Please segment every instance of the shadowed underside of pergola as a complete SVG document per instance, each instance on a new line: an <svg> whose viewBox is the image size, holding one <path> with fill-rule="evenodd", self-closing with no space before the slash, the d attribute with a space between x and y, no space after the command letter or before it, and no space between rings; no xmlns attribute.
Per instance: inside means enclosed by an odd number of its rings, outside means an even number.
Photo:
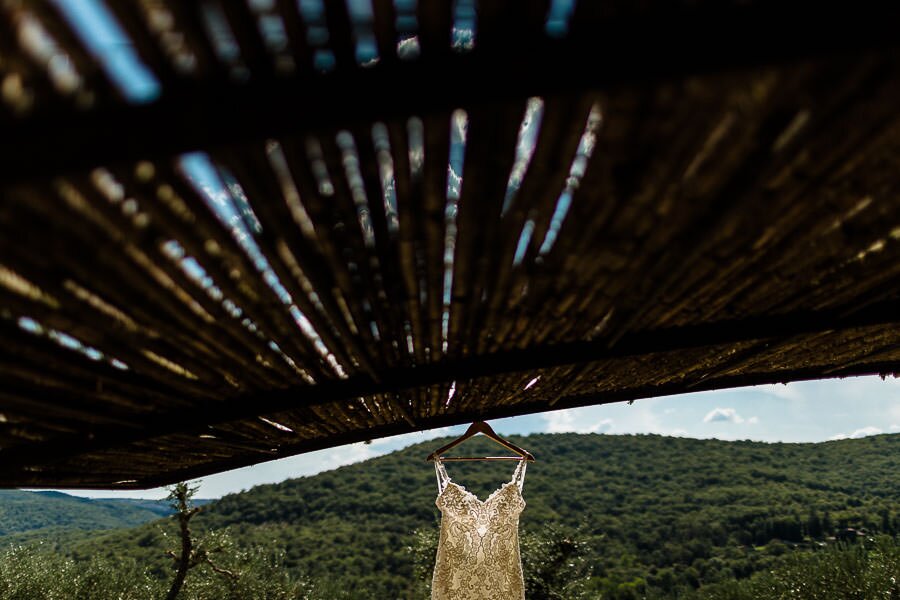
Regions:
<svg viewBox="0 0 900 600"><path fill-rule="evenodd" d="M727 387L900 371L900 57L894 28L900 9L875 5L838 10L801 2L646 3L442 0L349 2L134 0L93 4L87 19L58 2L0 2L0 486L145 488L340 444L463 422L570 407Z"/></svg>

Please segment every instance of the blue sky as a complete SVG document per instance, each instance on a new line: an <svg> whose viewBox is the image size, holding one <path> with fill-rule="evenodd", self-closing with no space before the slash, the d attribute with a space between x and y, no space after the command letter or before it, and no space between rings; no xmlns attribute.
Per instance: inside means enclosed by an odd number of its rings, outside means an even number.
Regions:
<svg viewBox="0 0 900 600"><path fill-rule="evenodd" d="M855 378L771 385L639 400L631 405L620 403L557 411L492 421L492 425L499 434L526 434L540 432L573 432L607 434L653 433L666 435L729 440L747 439L771 442L816 442L875 434L900 432L900 380L892 378L859 377ZM439 436L461 434L465 425L375 440L370 444L352 444L226 472L201 479L199 497L214 497L247 489L254 486L312 474L364 460ZM167 494L163 488L141 492L69 492L83 496L160 498ZM427 468L424 462L409 468ZM553 457L537 457L548 461Z"/></svg>

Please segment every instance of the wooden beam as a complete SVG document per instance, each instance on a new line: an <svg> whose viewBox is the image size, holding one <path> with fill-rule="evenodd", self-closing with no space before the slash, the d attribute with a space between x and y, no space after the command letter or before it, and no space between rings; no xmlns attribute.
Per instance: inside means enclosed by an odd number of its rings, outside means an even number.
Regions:
<svg viewBox="0 0 900 600"><path fill-rule="evenodd" d="M788 314L633 333L624 336L612 346L606 339L553 345L445 361L434 364L388 370L377 380L367 375L310 386L306 385L244 397L228 402L208 402L189 410L167 412L155 417L146 417L140 430L126 430L119 428L98 428L72 436L61 436L49 443L23 445L0 450L0 473L30 465L50 464L74 455L88 453L173 434L205 432L208 426L377 394L395 393L416 388L569 365L583 365L601 361L706 347L726 349L734 345L757 340L781 341L792 337L831 331L840 332L861 328L900 325L900 299L871 305L850 315L838 310ZM676 385L670 393L714 389L709 382L686 381ZM840 376L842 372L830 366L812 371L797 371L796 378ZM600 401L614 401L643 397L646 392L624 391L606 395ZM878 363L879 373L900 371L900 363ZM719 382L718 387L738 386L729 378L713 378L712 383ZM523 412L546 410L551 406L543 404L538 407L523 408ZM470 415L453 414L450 420L466 421ZM419 428L430 428L431 419L415 423ZM781 381L795 380L790 371L784 371ZM329 438L328 445L340 444L339 437ZM368 437L378 437L375 430L368 430ZM869 367L860 367L860 373L870 373ZM404 423L401 431L414 430ZM552 408L566 407L558 402Z"/></svg>
<svg viewBox="0 0 900 600"><path fill-rule="evenodd" d="M206 476L233 469L332 447L436 428L470 423L477 420L497 419L536 413L549 409L545 403L535 402L495 407L487 411L477 411L439 415L422 420L413 428L403 421L369 429L355 431L279 447L277 452L260 461L258 452L203 464L119 485L96 485L62 484L58 486L73 489L147 489ZM888 374L900 369L900 363L867 363L835 371L825 367L819 367L724 376L703 381L693 386L690 381L652 386L646 386L594 394L571 395L560 399L552 408L556 410L674 395L690 392L823 379ZM15 481L15 471L0 475L0 487L47 486L46 481Z"/></svg>
<svg viewBox="0 0 900 600"><path fill-rule="evenodd" d="M20 182L70 170L157 157L292 134L333 129L393 117L426 114L536 95L549 95L610 88L624 84L657 82L705 73L783 64L806 59L858 58L898 47L900 40L892 26L900 20L900 4L867 1L839 6L804 1L787 3L759 2L709 9L659 11L573 23L574 34L562 41L540 39L523 46L521 37L510 31L507 42L495 39L488 50L467 53L439 53L414 61L386 61L373 67L341 70L328 74L309 73L288 79L258 74L248 83L167 81L162 99L150 105L105 105L95 110L60 109L40 111L22 120L6 119L0 144L0 183Z"/></svg>

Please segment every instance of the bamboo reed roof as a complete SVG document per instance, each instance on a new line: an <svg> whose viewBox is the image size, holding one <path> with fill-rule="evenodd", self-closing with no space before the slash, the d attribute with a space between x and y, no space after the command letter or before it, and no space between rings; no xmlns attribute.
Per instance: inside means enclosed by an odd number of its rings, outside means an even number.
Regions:
<svg viewBox="0 0 900 600"><path fill-rule="evenodd" d="M439 426L575 406L745 385L900 371L900 59L894 29L900 8L865 3L833 8L807 2L607 2L547 0L202 0L57 1L1 0L0 5L0 485L141 489L316 449Z"/></svg>

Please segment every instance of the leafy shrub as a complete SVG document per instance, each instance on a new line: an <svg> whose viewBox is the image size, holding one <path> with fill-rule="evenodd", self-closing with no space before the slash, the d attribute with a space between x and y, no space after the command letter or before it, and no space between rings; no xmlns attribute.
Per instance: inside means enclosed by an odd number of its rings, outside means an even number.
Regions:
<svg viewBox="0 0 900 600"><path fill-rule="evenodd" d="M20 546L11 547L0 555L0 600L98 600L102 599L137 600L160 597L165 586L158 581L153 579L132 560L125 559L114 564L100 559L79 563L55 553L50 552L38 545L30 547Z"/></svg>
<svg viewBox="0 0 900 600"><path fill-rule="evenodd" d="M900 543L890 537L885 536L865 542L847 545L841 544L815 553L797 553L790 555L780 567L768 572L759 573L748 579L728 582L702 588L691 597L696 600L893 600L900 598Z"/></svg>
<svg viewBox="0 0 900 600"><path fill-rule="evenodd" d="M38 546L13 546L0 555L0 600L150 600L164 597L170 582L153 576L133 560L125 559L117 561L101 558L78 562ZM202 565L191 571L178 598L183 600L333 600L315 594L309 579L291 577L283 567L283 555L257 548L245 549L231 547L220 555L222 566L235 576L231 577L213 571L208 565Z"/></svg>

